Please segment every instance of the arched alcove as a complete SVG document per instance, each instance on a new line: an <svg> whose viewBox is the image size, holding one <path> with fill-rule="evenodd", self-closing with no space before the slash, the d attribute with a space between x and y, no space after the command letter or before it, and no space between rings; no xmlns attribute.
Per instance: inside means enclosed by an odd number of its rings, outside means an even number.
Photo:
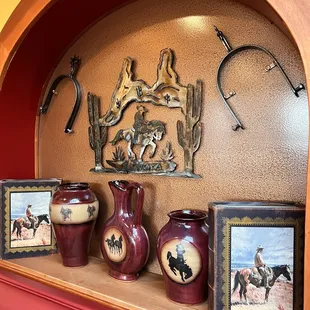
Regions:
<svg viewBox="0 0 310 310"><path fill-rule="evenodd" d="M2 144L6 150L1 156L2 162L6 164L0 169L0 178L31 178L36 176L36 137L35 133L36 127L36 119L38 115L38 106L46 83L49 79L54 69L70 45L91 25L97 20L115 10L120 6L125 5L128 1L115 1L107 4L97 0L90 3L83 1L57 1L45 1L45 6L41 4L41 8L37 8L37 14L24 23L24 31L20 29L18 35L10 41L10 34L4 29L5 42L10 49L3 53L8 55L4 60L1 76L2 86L0 94L1 115L0 130L4 133ZM291 32L300 50L307 75L309 59L305 51L303 43L300 39L304 30L300 30L301 18L294 27L291 17L286 19L289 13L275 0L270 0L269 3L275 7L285 22L290 26L289 31L285 30L287 34ZM253 2L247 1L241 1L260 11L273 20L281 29L286 29L281 23L281 19L271 8L267 2L257 1ZM302 3L295 5L297 11L299 4L302 11ZM7 26L15 19L13 15ZM31 5L37 5L34 0Z"/></svg>
<svg viewBox="0 0 310 310"><path fill-rule="evenodd" d="M106 4L96 0L88 4L84 1L50 1L46 0L41 2L33 1L26 4L22 2L11 17L2 32L0 38L3 42L2 51L4 56L0 65L2 69L0 80L1 86L0 100L4 103L1 124L2 132L11 127L11 120L15 120L23 130L23 135L25 139L19 140L17 131L9 130L3 139L3 144L7 145L10 141L16 141L3 156L3 160L15 162L15 164L2 167L2 177L33 177L36 172L34 158L36 157L34 132L35 128L35 118L38 113L38 106L45 83L66 49L84 32L99 19L129 2L121 0ZM290 33L267 1L253 1L242 0L242 2L257 10L261 11L275 22L288 36ZM25 161L19 160L19 148L24 150ZM23 163L27 161L27 167Z"/></svg>

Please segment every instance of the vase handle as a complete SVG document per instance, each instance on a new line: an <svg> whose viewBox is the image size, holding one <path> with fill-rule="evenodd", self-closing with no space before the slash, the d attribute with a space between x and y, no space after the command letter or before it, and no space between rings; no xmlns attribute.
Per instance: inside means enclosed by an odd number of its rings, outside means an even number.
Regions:
<svg viewBox="0 0 310 310"><path fill-rule="evenodd" d="M137 205L135 210L134 221L134 225L139 226L141 225L142 215L142 211L144 199L144 190L142 186L138 183L132 183L132 186L136 192L137 196Z"/></svg>

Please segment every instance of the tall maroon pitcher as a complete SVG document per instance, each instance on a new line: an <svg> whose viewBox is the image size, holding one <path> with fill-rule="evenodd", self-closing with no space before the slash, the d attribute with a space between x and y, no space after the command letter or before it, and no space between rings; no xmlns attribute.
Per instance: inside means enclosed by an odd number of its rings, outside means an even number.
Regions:
<svg viewBox="0 0 310 310"><path fill-rule="evenodd" d="M106 261L110 268L109 274L114 278L125 281L135 281L139 275L139 271L143 268L147 261L149 254L149 241L148 236L144 228L141 224L143 203L144 199L144 191L141 185L137 183L130 182L119 180L121 181L110 181L109 185L114 197L115 205L114 214L108 219L104 225L101 242L101 247L102 253ZM137 198L137 204L134 213L131 207L131 194L136 190Z"/></svg>

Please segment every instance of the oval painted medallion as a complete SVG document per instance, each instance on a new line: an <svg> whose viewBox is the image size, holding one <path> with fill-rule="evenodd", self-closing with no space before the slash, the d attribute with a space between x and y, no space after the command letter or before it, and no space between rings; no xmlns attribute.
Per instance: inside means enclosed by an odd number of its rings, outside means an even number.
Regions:
<svg viewBox="0 0 310 310"><path fill-rule="evenodd" d="M114 262L121 262L126 256L126 254L127 248L125 239L122 233L116 228L112 227L107 230L104 235L104 248L107 255L110 260Z"/></svg>
<svg viewBox="0 0 310 310"><path fill-rule="evenodd" d="M171 280L180 284L186 284L192 282L196 278L200 271L202 267L202 261L201 256L199 252L195 246L191 243L183 239L174 239L165 243L162 248L161 253L161 261L165 271Z"/></svg>

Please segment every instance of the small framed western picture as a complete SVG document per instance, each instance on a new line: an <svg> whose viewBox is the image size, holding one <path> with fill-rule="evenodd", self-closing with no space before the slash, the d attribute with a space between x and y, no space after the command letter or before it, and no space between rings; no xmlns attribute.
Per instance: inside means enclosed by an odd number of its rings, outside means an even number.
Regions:
<svg viewBox="0 0 310 310"><path fill-rule="evenodd" d="M18 258L34 256L47 255L56 251L56 242L53 233L50 218L49 206L53 193L61 182L61 179L32 179L28 180L0 180L1 200L1 233L0 254L2 259Z"/></svg>
<svg viewBox="0 0 310 310"><path fill-rule="evenodd" d="M244 309L261 309L296 310L303 309L303 279L305 210L303 206L292 203L266 202L214 202L209 205L209 276L208 280L209 292L209 309L229 309L233 310Z"/></svg>

